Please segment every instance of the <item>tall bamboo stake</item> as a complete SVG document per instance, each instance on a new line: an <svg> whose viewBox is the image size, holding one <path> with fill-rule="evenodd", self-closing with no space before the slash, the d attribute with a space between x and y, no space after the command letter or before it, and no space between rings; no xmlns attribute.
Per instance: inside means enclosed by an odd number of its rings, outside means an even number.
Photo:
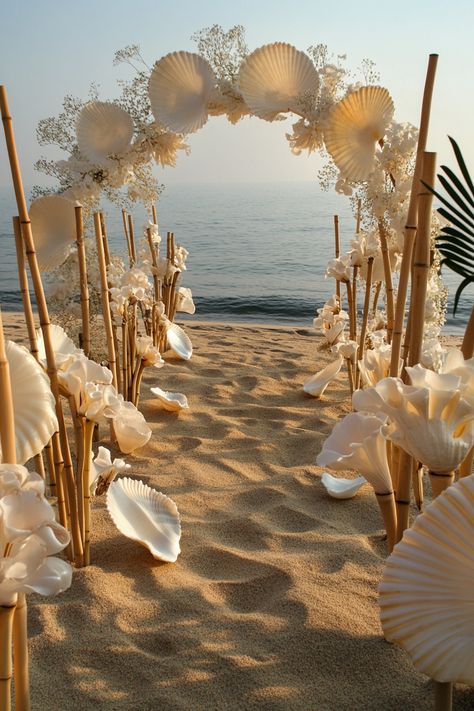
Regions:
<svg viewBox="0 0 474 711"><path fill-rule="evenodd" d="M466 360L472 357L474 352L474 306L471 311L470 318L465 331L461 348L463 355ZM459 469L459 473L460 477L468 476L472 473L474 456L474 446L470 451L465 459L462 463Z"/></svg>
<svg viewBox="0 0 474 711"><path fill-rule="evenodd" d="M83 489L82 496L82 500L84 516L84 565L86 566L90 564L90 473L90 467L91 461L94 426L94 422L83 418L82 421L84 441L84 455L83 460L82 483Z"/></svg>
<svg viewBox="0 0 474 711"><path fill-rule="evenodd" d="M379 220L378 226L379 228L379 234L383 264L385 285L386 303L387 327L387 339L389 343L391 342L394 322L394 304L393 293L392 272L390 263L389 252L386 233L386 229L383 220Z"/></svg>
<svg viewBox="0 0 474 711"><path fill-rule="evenodd" d="M16 711L28 711L30 707L29 696L28 652L27 643L26 618L26 602L24 594L16 596L16 603L20 605L18 616L16 605L0 607L0 639L2 660L0 664L0 700L2 704L0 708L10 709L11 701L11 692L10 688L12 675L11 657L12 653L12 638L15 652L14 662L15 674L15 681ZM9 363L6 355L3 325L0 309L0 401L2 408L0 423L0 439L2 447L2 462L16 464L16 447L13 400L12 395Z"/></svg>
<svg viewBox="0 0 474 711"><path fill-rule="evenodd" d="M94 213L94 224L96 239L101 286L101 291L102 309L106 336L109 367L112 373L114 386L117 387L117 383L116 360L113 333L112 321L111 317L107 276L100 217L99 213Z"/></svg>
<svg viewBox="0 0 474 711"><path fill-rule="evenodd" d="M340 251L339 228L339 220L338 215L334 215L334 227L335 249L335 254L336 260L340 255ZM340 281L336 279L336 295L340 303Z"/></svg>
<svg viewBox="0 0 474 711"><path fill-rule="evenodd" d="M421 176L423 157L426 147L431 105L438 55L431 54L429 59L422 104L418 143L406 224L404 236L404 249L400 271L393 333L390 372L390 376L398 376L400 353L401 349L407 292L412 260L412 253L417 227L419 181Z"/></svg>
<svg viewBox="0 0 474 711"><path fill-rule="evenodd" d="M128 228L128 218L126 210L122 208L122 217L124 232L127 244L127 248L129 257L129 263L130 269L133 265L133 259L129 233Z"/></svg>
<svg viewBox="0 0 474 711"><path fill-rule="evenodd" d="M434 711L452 711L452 702L453 686L452 682L440 682L434 681L435 698L435 702Z"/></svg>
<svg viewBox="0 0 474 711"><path fill-rule="evenodd" d="M82 341L81 345L86 356L90 357L90 312L89 305L90 301L87 274L87 265L84 238L83 215L83 210L82 206L75 206L76 232L76 240L78 256L80 287L81 310L82 324Z"/></svg>
<svg viewBox="0 0 474 711"><path fill-rule="evenodd" d="M135 248L134 227L132 215L128 214L128 231L130 243L131 257L134 266L136 263L136 252Z"/></svg>
<svg viewBox="0 0 474 711"><path fill-rule="evenodd" d="M358 266L354 266L353 269L352 290L353 308L353 339L356 340L357 338L357 284L358 270Z"/></svg>
<svg viewBox="0 0 474 711"><path fill-rule="evenodd" d="M360 234L361 218L361 199L359 198L357 202L356 223L356 234Z"/></svg>
<svg viewBox="0 0 474 711"><path fill-rule="evenodd" d="M360 334L357 360L362 360L364 352L370 304L370 300L372 281L372 276L374 257L368 257L367 268L365 294L363 315ZM356 380L356 388L359 388L360 378L359 372L357 369Z"/></svg>
<svg viewBox="0 0 474 711"><path fill-rule="evenodd" d="M152 212L152 215L153 223L158 226L158 221L157 212L155 204L152 204L151 208Z"/></svg>
<svg viewBox="0 0 474 711"><path fill-rule="evenodd" d="M61 465L64 460L64 470L70 502L75 502L74 481L72 464L59 391L59 386L52 343L49 315L40 273L37 261L31 225L28 212L15 142L12 118L10 114L6 90L4 86L0 86L0 107L11 171L23 238L25 242L26 252L33 284L35 292L40 324L42 330L47 362L47 372L50 379L51 389L55 399L57 416L59 425L59 439L57 433L53 437L53 446L56 450L54 456L57 467L56 478L58 489L61 485L60 477L63 473ZM76 561L79 565L82 556L82 549L79 532L76 506L71 506L71 531Z"/></svg>
<svg viewBox="0 0 474 711"><path fill-rule="evenodd" d="M102 235L104 251L104 255L107 267L110 265L110 255L108 237L107 228L104 213L99 211L100 218Z"/></svg>

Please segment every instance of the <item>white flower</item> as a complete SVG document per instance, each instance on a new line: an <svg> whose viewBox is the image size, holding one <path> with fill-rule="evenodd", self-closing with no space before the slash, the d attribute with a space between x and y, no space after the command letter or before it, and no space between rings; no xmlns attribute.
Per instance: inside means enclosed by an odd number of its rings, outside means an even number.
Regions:
<svg viewBox="0 0 474 711"><path fill-rule="evenodd" d="M90 491L92 495L101 495L106 491L111 483L119 473L125 473L126 470L131 468L131 465L127 463L121 458L115 458L112 463L110 451L107 448L99 446L97 456L91 461L90 476Z"/></svg>
<svg viewBox="0 0 474 711"><path fill-rule="evenodd" d="M326 277L331 277L339 281L347 282L350 278L349 266L348 265L349 259L349 255L343 255L345 256L333 259L328 261L326 271Z"/></svg>
<svg viewBox="0 0 474 711"><path fill-rule="evenodd" d="M148 336L141 336L136 339L136 348L137 354L143 361L145 366L153 366L160 368L166 363L161 357L159 349L154 346L152 337Z"/></svg>
<svg viewBox="0 0 474 711"><path fill-rule="evenodd" d="M362 360L358 360L358 366L363 382L366 387L374 386L381 380L385 378L389 375L391 358L391 345L383 344L378 347L364 352Z"/></svg>
<svg viewBox="0 0 474 711"><path fill-rule="evenodd" d="M110 370L83 356L78 358L64 371L57 372L61 384L69 395L73 396L78 415L97 422L104 418L113 418L119 406L119 401L116 390L112 384L112 374Z"/></svg>
<svg viewBox="0 0 474 711"><path fill-rule="evenodd" d="M354 360L356 354L358 350L358 345L356 341L350 340L341 341L332 346L331 351L334 353L340 354L343 358L347 359Z"/></svg>
<svg viewBox="0 0 474 711"><path fill-rule="evenodd" d="M151 436L151 430L141 412L130 402L121 399L119 408L114 419L114 429L120 450L125 453L130 453L136 449L145 445L149 440Z"/></svg>

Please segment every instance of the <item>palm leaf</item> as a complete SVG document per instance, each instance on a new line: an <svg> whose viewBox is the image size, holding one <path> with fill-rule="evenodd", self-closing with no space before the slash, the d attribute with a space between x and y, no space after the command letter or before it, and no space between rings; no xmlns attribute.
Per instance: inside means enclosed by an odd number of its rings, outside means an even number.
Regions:
<svg viewBox="0 0 474 711"><path fill-rule="evenodd" d="M442 195L426 183L422 184L433 193L443 206L438 208L438 213L444 217L450 224L442 229L436 240L437 246L442 256L441 265L444 265L464 278L456 291L453 308L453 315L455 315L462 292L469 283L474 282L474 184L466 165L459 146L453 138L449 137L461 175L457 175L448 166L441 166L444 175L438 174L438 178L447 195Z"/></svg>

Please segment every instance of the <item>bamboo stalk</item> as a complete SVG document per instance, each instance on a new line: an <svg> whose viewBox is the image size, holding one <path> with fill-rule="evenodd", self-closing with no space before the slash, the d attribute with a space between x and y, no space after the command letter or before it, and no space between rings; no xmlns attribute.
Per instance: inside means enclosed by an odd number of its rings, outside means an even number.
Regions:
<svg viewBox="0 0 474 711"><path fill-rule="evenodd" d="M104 255L107 267L110 265L110 255L108 237L107 228L104 214L103 211L99 212L104 250Z"/></svg>
<svg viewBox="0 0 474 711"><path fill-rule="evenodd" d="M69 493L74 495L74 488L72 464L60 398L58 381L51 335L49 315L40 273L37 261L31 225L28 212L15 142L12 119L10 114L6 90L4 86L0 86L0 107L15 194L20 220L22 234L25 244L30 271L35 292L40 324L42 330L47 362L47 370L56 404L56 412L59 424L59 439L57 433L53 437L53 444L62 454L61 460L64 459L64 467ZM72 537L76 559L79 564L81 557L80 538L77 517L73 508L71 512ZM62 473L60 469L56 473L57 486L61 485L59 480ZM55 453L55 463L59 461Z"/></svg>
<svg viewBox="0 0 474 711"><path fill-rule="evenodd" d="M382 219L378 223L384 274L386 301L387 329L387 339L389 343L391 342L394 322L394 304L393 291L392 274L385 226Z"/></svg>
<svg viewBox="0 0 474 711"><path fill-rule="evenodd" d="M78 256L80 287L81 310L82 324L82 347L86 356L90 357L90 300L87 275L87 265L84 238L83 215L83 210L82 206L75 206L76 232L76 240Z"/></svg>
<svg viewBox="0 0 474 711"><path fill-rule="evenodd" d="M131 266L136 264L135 238L134 237L134 227L132 215L128 214L128 231L130 243L131 257L132 262Z"/></svg>
<svg viewBox="0 0 474 711"><path fill-rule="evenodd" d="M372 309L372 313L373 317L375 317L379 298L382 286L382 281L377 281L379 282L376 282L374 294Z"/></svg>
<svg viewBox="0 0 474 711"><path fill-rule="evenodd" d="M129 254L129 263L130 269L133 265L133 260L129 234L128 227L128 216L126 210L122 208L122 217L125 239L126 237L128 256Z"/></svg>
<svg viewBox="0 0 474 711"><path fill-rule="evenodd" d="M402 538L405 530L408 526L412 475L412 460L411 456L394 445L392 448L392 458L391 467L392 479L395 479L397 483L396 494L397 518L397 542ZM394 452L399 452L396 456Z"/></svg>
<svg viewBox="0 0 474 711"><path fill-rule="evenodd" d="M83 491L82 494L84 517L84 566L90 565L90 473L90 467L91 461L93 436L95 423L84 418L82 421L84 437L84 452L82 478Z"/></svg>
<svg viewBox="0 0 474 711"><path fill-rule="evenodd" d="M30 707L29 666L27 624L27 610L26 597L24 593L19 593L13 620L13 648L14 670L15 702L15 707L16 711L29 711Z"/></svg>
<svg viewBox="0 0 474 711"><path fill-rule="evenodd" d="M124 309L124 314L122 324L122 392L124 399L128 399L128 332L127 309Z"/></svg>
<svg viewBox="0 0 474 711"><path fill-rule="evenodd" d="M377 501L383 518L387 535L387 544L389 553L391 553L396 542L397 530L397 516L394 492L393 491L383 494L376 493Z"/></svg>
<svg viewBox="0 0 474 711"><path fill-rule="evenodd" d="M351 399L353 394L355 385L354 378L353 365L351 359L352 358L346 358L346 363L347 367L348 377L350 393Z"/></svg>
<svg viewBox="0 0 474 711"><path fill-rule="evenodd" d="M357 202L356 223L356 234L360 234L361 218L361 200L359 197Z"/></svg>
<svg viewBox="0 0 474 711"><path fill-rule="evenodd" d="M15 605L10 606L0 606L0 709L3 711L11 711L11 686L13 670L12 659L12 640Z"/></svg>
<svg viewBox="0 0 474 711"><path fill-rule="evenodd" d="M365 341L367 329L369 311L372 280L372 276L374 257L369 257L367 265L366 283L363 315L360 334L358 352L358 360L362 360L365 347ZM356 381L356 389L359 385L360 379L360 373L357 370Z"/></svg>
<svg viewBox="0 0 474 711"><path fill-rule="evenodd" d="M16 463L15 427L9 363L6 354L2 317L0 308L0 400L1 406L0 429L0 438L2 449L2 462Z"/></svg>
<svg viewBox="0 0 474 711"><path fill-rule="evenodd" d="M353 269L352 287L353 311L353 340L357 340L357 286L358 266L354 266Z"/></svg>
<svg viewBox="0 0 474 711"><path fill-rule="evenodd" d="M107 278L105 257L103 247L102 232L101 228L100 215L97 213L94 214L94 222L100 275L101 289L102 311L106 336L109 367L112 373L114 386L117 387L117 383L116 360L114 344L112 322L110 308L109 295Z"/></svg>
<svg viewBox="0 0 474 711"><path fill-rule="evenodd" d="M155 204L152 204L151 208L152 212L152 215L153 223L158 226L158 221L157 212Z"/></svg>
<svg viewBox="0 0 474 711"><path fill-rule="evenodd" d="M17 260L19 283L22 299L23 308L28 335L30 351L38 362L39 356L34 318L29 289L29 283L25 263L24 246L21 231L20 221L17 216L13 218L13 225Z"/></svg>
<svg viewBox="0 0 474 711"><path fill-rule="evenodd" d="M398 372L405 313L405 306L412 259L412 251L417 228L419 182L422 172L423 155L426 149L427 136L428 132L431 105L438 55L431 54L429 59L422 104L418 143L406 224L404 236L404 248L400 271L392 341L390 376L397 376Z"/></svg>
<svg viewBox="0 0 474 711"><path fill-rule="evenodd" d="M423 467L419 465L418 461L412 460L413 464L412 473L412 486L416 504L419 511L422 511L423 507L424 500L423 479Z"/></svg>
<svg viewBox="0 0 474 711"><path fill-rule="evenodd" d="M434 711L452 711L453 705L452 707L453 682L441 682L433 681L434 687L435 702Z"/></svg>
<svg viewBox="0 0 474 711"><path fill-rule="evenodd" d="M334 226L335 248L335 254L336 260L340 255L340 251L339 228L339 220L338 215L334 215ZM340 281L336 278L336 295L340 303Z"/></svg>
<svg viewBox="0 0 474 711"><path fill-rule="evenodd" d="M410 335L410 341L408 345L408 365L413 366L420 362L422 350L425 314L426 296L430 265L431 221L433 194L423 186L419 193L418 218L418 227L414 251L412 288L411 292L409 318L411 322ZM424 152L422 179L427 185L433 185L435 181L436 163L436 153Z"/></svg>
<svg viewBox="0 0 474 711"><path fill-rule="evenodd" d="M449 487L454 480L454 472L444 473L440 473L429 470L429 476L431 485L432 495L433 499L440 495L443 491Z"/></svg>
<svg viewBox="0 0 474 711"><path fill-rule="evenodd" d="M353 297L351 284L349 280L344 281L346 287L347 293L348 307L349 321L349 325L350 339L355 340L354 336L353 309Z"/></svg>

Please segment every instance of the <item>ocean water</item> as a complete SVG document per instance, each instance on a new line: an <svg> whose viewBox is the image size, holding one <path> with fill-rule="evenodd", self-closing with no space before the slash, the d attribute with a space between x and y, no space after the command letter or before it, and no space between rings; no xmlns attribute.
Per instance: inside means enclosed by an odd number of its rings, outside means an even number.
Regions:
<svg viewBox="0 0 474 711"><path fill-rule="evenodd" d="M184 245L190 252L181 284L192 289L197 311L193 319L310 326L315 312L334 291L334 281L324 279L326 261L334 254L333 215L339 214L342 251L348 245L354 231L354 221L347 198L333 193L321 193L316 182L221 184L192 184L168 185L158 205L159 232L166 241L166 231L173 231L177 242ZM14 309L20 306L11 218L16 212L14 197L10 189L0 188L0 301L3 309ZM126 250L119 207L104 205L112 251L125 255ZM450 305L445 333L462 333L470 313L474 288L470 286L465 291L455 319ZM446 269L443 275L449 289L451 302L461 278ZM136 233L147 218L146 213L138 208L134 214Z"/></svg>

